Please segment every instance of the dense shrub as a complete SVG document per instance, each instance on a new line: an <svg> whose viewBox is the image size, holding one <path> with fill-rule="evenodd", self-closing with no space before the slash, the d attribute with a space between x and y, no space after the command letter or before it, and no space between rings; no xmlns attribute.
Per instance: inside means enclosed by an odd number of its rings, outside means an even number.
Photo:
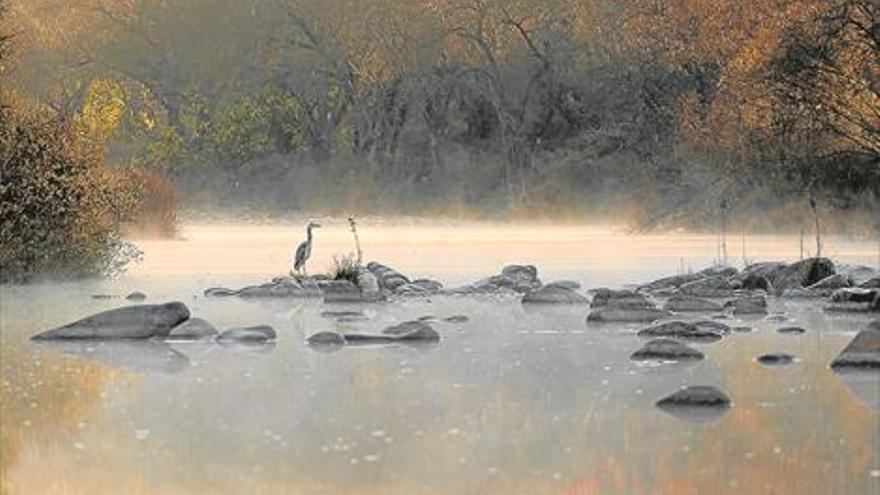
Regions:
<svg viewBox="0 0 880 495"><path fill-rule="evenodd" d="M64 121L44 112L27 108L24 104L6 96L0 108L0 281L22 281L47 272L60 277L87 276L118 270L134 253L133 248L122 241L119 234L121 227L134 207L136 195L123 176L104 166L101 147L83 136L74 123Z"/></svg>
<svg viewBox="0 0 880 495"><path fill-rule="evenodd" d="M132 185L136 202L131 221L126 230L130 233L137 236L158 237L173 237L177 230L178 219L177 215L179 198L176 185L166 176L160 172L148 167L134 167L127 171L127 178Z"/></svg>

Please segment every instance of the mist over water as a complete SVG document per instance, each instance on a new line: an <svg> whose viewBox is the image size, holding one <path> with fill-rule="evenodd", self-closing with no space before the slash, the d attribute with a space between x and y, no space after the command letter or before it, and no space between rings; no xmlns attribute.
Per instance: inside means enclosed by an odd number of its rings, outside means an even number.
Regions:
<svg viewBox="0 0 880 495"><path fill-rule="evenodd" d="M578 494L691 493L864 494L880 492L880 382L875 375L833 374L826 365L868 320L864 315L827 315L817 305L799 300L773 300L770 310L809 330L802 337L777 334L779 324L766 319L724 321L731 326L750 325L755 332L731 335L715 344L696 344L707 359L691 364L642 365L628 358L644 341L635 335L639 325L585 323L588 307L526 308L517 301L445 296L360 306L324 304L320 299L249 300L202 297L205 287L258 284L289 271L291 252L304 237L302 221L276 224L207 223L184 225L177 240L137 240L145 258L119 279L0 287L2 391L0 457L4 493L117 494L241 494ZM452 287L491 275L508 263L535 263L543 280L572 279L584 288L617 287L711 264L718 256L716 235L633 235L608 227L361 220L358 227L365 259L382 261L413 277L432 277ZM134 289L145 292L150 303L178 300L222 330L235 325L272 324L280 335L275 347L237 348L191 343L33 345L30 335L101 310L128 304L124 299L92 299L93 293L124 296ZM393 323L430 315L440 318L460 314L470 317L466 324L436 323L443 340L434 347L346 347L330 354L306 347L305 337L323 330L376 332ZM734 404L726 414L702 424L654 408L656 400L687 384L714 384L729 394ZM325 272L335 256L355 251L346 223L326 218L316 235L309 273ZM750 261L799 259L800 241L796 236L748 236L745 255ZM825 239L825 254L840 262L876 265L876 247L872 242L832 237ZM786 351L798 359L790 367L774 368L754 362L757 355ZM342 324L320 315L327 310L363 310L368 320ZM742 238L728 237L728 262L741 265Z"/></svg>

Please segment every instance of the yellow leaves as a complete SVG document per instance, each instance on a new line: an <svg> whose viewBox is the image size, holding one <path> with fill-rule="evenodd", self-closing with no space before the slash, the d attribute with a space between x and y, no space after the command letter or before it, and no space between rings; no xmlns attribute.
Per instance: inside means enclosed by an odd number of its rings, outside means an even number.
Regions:
<svg viewBox="0 0 880 495"><path fill-rule="evenodd" d="M105 141L115 130L121 122L126 106L125 95L122 87L114 81L109 79L95 79L89 85L84 104L79 116L80 122L84 125L90 136L101 142Z"/></svg>

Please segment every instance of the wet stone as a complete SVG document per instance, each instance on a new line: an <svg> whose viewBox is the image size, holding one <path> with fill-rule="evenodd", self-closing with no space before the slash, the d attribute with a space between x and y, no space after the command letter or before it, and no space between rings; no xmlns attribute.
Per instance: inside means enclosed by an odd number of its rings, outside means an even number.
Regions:
<svg viewBox="0 0 880 495"><path fill-rule="evenodd" d="M782 366L791 364L794 360L794 357L788 354L784 353L772 353L768 354L765 354L758 357L757 361L764 365L773 366Z"/></svg>
<svg viewBox="0 0 880 495"><path fill-rule="evenodd" d="M777 332L781 334L796 335L806 333L806 329L801 327L793 326L789 326L785 327L777 328Z"/></svg>
<svg viewBox="0 0 880 495"><path fill-rule="evenodd" d="M217 340L223 342L266 342L276 339L276 332L271 326L265 325L256 325L258 326L238 327L230 328L219 335Z"/></svg>
<svg viewBox="0 0 880 495"><path fill-rule="evenodd" d="M661 323L641 330L637 333L641 337L665 337L696 341L711 342L721 340L723 334L719 331L713 329L701 328L692 323L679 321L672 321Z"/></svg>
<svg viewBox="0 0 880 495"><path fill-rule="evenodd" d="M869 328L858 333L853 339L838 355L831 363L831 367L836 370L853 369L868 369L880 371L880 325L874 325L879 322L875 321L871 325L879 328Z"/></svg>
<svg viewBox="0 0 880 495"><path fill-rule="evenodd" d="M443 319L445 322L458 324L465 323L469 321L468 317L464 315L453 315Z"/></svg>
<svg viewBox="0 0 880 495"><path fill-rule="evenodd" d="M699 360L704 358L703 353L684 344L675 340L667 338L658 338L650 341L644 344L643 347L636 351L631 355L631 359L636 361L653 360L668 360L672 361L683 360Z"/></svg>
<svg viewBox="0 0 880 495"><path fill-rule="evenodd" d="M141 302L147 299L147 296L142 292L138 291L134 291L126 296L126 299L130 301L137 302Z"/></svg>

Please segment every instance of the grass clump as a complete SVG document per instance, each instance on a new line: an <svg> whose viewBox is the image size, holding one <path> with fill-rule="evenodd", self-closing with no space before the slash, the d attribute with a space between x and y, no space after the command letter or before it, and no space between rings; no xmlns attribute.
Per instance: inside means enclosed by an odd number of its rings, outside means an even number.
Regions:
<svg viewBox="0 0 880 495"><path fill-rule="evenodd" d="M347 280L357 285L361 266L354 254L349 254L342 256L333 256L333 266L330 272L330 277L334 280Z"/></svg>

